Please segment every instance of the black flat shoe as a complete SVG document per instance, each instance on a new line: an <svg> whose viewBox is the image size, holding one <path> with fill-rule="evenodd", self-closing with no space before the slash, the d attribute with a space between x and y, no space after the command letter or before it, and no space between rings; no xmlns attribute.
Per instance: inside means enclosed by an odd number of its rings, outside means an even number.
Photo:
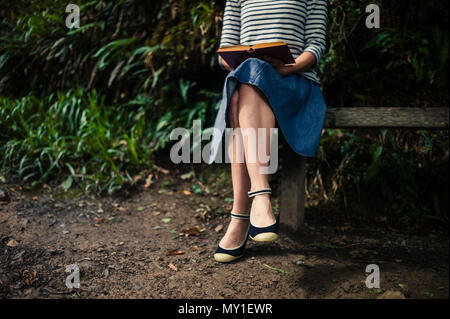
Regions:
<svg viewBox="0 0 450 319"><path fill-rule="evenodd" d="M271 225L263 227L257 227L253 225L250 220L249 229L249 237L253 240L259 242L270 242L274 241L278 239L278 222L275 218L276 222ZM267 194L271 195L271 191L270 187L265 189L262 189L254 191L248 192L248 196L251 198L260 195Z"/></svg>
<svg viewBox="0 0 450 319"><path fill-rule="evenodd" d="M249 232L247 231L244 242L242 244L235 248L229 249L221 247L220 244L218 246L214 255L214 259L219 262L224 263L230 262L235 260L243 256L245 251L245 247L247 242ZM249 220L249 215L243 215L231 213L231 217L233 218L240 219Z"/></svg>

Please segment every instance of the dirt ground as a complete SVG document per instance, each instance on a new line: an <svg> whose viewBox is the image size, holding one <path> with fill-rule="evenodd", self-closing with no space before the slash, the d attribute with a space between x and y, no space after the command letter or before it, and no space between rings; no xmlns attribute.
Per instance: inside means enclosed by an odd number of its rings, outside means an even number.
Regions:
<svg viewBox="0 0 450 319"><path fill-rule="evenodd" d="M232 206L218 193L192 192L192 182L171 174L162 174L155 183L146 188L143 184L125 196L94 197L59 195L55 189L48 187L37 192L24 191L19 185L0 184L0 188L9 194L10 200L0 203L0 298L377 298L381 297L402 298L449 298L448 233L434 232L418 236L407 235L373 225L357 226L347 223L326 226L317 219L309 218L301 234L295 238L282 235L276 243L262 244L249 241L245 257L231 264L218 264L212 257L218 242L224 233L228 220L226 213ZM80 289L69 289L65 286L67 265L77 264L81 272ZM365 284L367 264L377 264L380 269L380 289L368 289ZM275 195L272 200L277 208L277 199Z"/></svg>

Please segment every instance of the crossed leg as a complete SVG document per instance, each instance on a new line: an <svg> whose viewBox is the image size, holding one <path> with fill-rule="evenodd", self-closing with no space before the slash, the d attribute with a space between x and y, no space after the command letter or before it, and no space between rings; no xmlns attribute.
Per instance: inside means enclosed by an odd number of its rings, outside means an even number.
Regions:
<svg viewBox="0 0 450 319"><path fill-rule="evenodd" d="M232 211L237 214L249 214L251 200L246 192L269 187L268 176L261 173L261 168L266 167L269 163L261 163L259 157L258 128L264 128L266 133L264 149L266 155L270 155L270 128L275 127L275 117L265 97L256 87L246 84L239 84L232 96L229 107L228 118L233 129L241 128L243 135L234 135L228 146L228 151L231 162L231 170L233 190L233 206ZM267 226L275 222L272 211L269 195L266 194L254 197L252 206L251 221L254 226L261 227ZM223 248L233 248L238 246L244 241L248 226L248 221L232 218L225 234L220 243ZM256 143L249 142L249 135L245 134L247 129L254 130L256 139ZM239 152L244 152L245 162L239 162Z"/></svg>

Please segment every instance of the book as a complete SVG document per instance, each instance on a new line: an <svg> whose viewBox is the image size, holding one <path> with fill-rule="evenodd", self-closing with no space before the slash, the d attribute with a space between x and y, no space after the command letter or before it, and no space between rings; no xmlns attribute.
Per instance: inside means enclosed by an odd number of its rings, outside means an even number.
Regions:
<svg viewBox="0 0 450 319"><path fill-rule="evenodd" d="M231 68L235 69L241 63L248 58L256 58L264 60L264 56L269 56L278 59L282 61L286 64L296 63L289 49L288 45L284 42L272 42L270 43L264 43L252 45L238 45L222 47L216 51L219 56L226 61Z"/></svg>

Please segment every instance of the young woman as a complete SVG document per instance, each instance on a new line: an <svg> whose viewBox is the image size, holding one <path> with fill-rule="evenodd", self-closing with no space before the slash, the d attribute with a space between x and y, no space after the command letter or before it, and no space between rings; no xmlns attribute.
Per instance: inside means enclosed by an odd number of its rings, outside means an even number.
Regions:
<svg viewBox="0 0 450 319"><path fill-rule="evenodd" d="M268 57L263 60L252 58L247 59L234 70L223 60L219 57L219 64L224 69L230 71L225 81L222 100L215 124L216 131L211 144L210 163L216 159L225 127L239 128L243 131L247 129L265 129L266 135L265 141L269 141L270 130L277 123L290 146L299 154L305 156L314 156L318 145L325 117L326 107L319 85L316 69L325 50L326 38L327 0L227 0L225 9L220 46L247 45L281 41L287 43L296 63L287 65L278 60ZM272 210L270 199L271 192L267 174L261 173L268 164L260 161L257 155L261 151L270 152L270 143L258 143L258 135L255 147L249 147L249 139L241 135L234 135L227 148L230 155L232 182L234 197L230 223L224 236L221 240L214 256L218 262L230 262L242 256L248 237L259 242L275 241L278 236L278 224ZM240 152L244 153L244 162L237 159ZM248 158L257 158L252 162ZM258 150L259 146L266 150Z"/></svg>

